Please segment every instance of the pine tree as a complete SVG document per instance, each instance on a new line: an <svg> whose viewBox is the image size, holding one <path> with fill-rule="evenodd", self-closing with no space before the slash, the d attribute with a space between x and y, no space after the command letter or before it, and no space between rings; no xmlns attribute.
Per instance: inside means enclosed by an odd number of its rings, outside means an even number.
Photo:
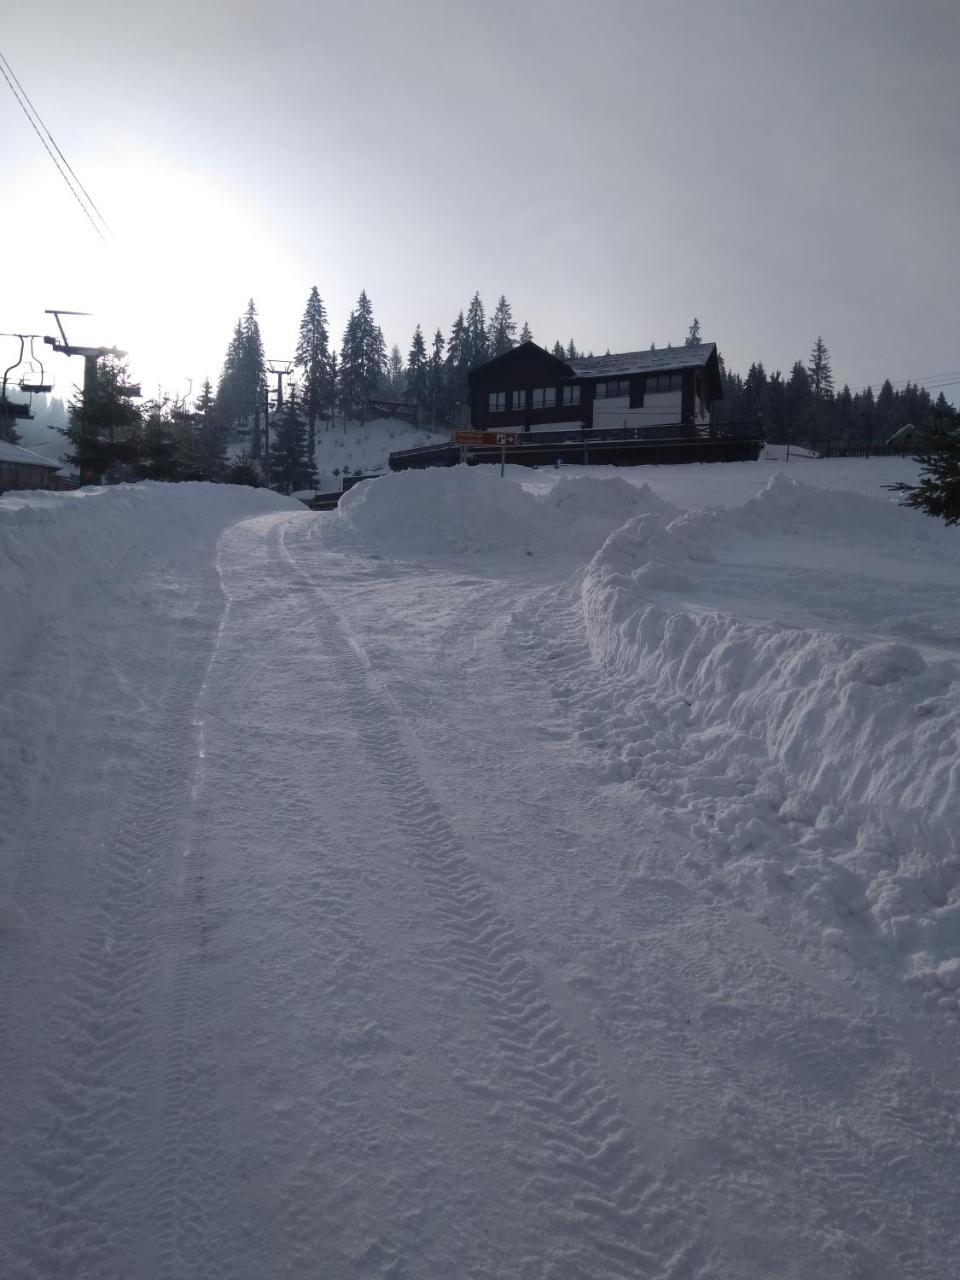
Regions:
<svg viewBox="0 0 960 1280"><path fill-rule="evenodd" d="M222 479L226 469L226 425L219 411L209 378L205 379L194 408L199 447L209 479Z"/></svg>
<svg viewBox="0 0 960 1280"><path fill-rule="evenodd" d="M787 440L786 425L786 385L781 371L776 370L769 377L763 390L759 411L763 420L765 435L769 441L781 443Z"/></svg>
<svg viewBox="0 0 960 1280"><path fill-rule="evenodd" d="M428 398L429 374L426 349L420 325L418 324L414 333L408 358L406 378L406 397L414 403L416 425L420 426L422 406Z"/></svg>
<svg viewBox="0 0 960 1280"><path fill-rule="evenodd" d="M833 379L828 349L823 341L822 337L818 336L812 349L807 368L810 379L810 383L814 398L818 405L824 400L832 398L833 392Z"/></svg>
<svg viewBox="0 0 960 1280"><path fill-rule="evenodd" d="M245 402L242 383L242 369L244 346L244 337L242 320L238 320L226 352L218 386L217 397L217 406L224 420L243 441L245 437L247 412L248 406Z"/></svg>
<svg viewBox="0 0 960 1280"><path fill-rule="evenodd" d="M567 360L578 359L580 354L572 338L571 338L567 346L565 353L565 357Z"/></svg>
<svg viewBox="0 0 960 1280"><path fill-rule="evenodd" d="M467 377L470 365L470 350L469 337L463 311L461 310L453 324L448 344L445 363L447 376L447 393L454 425L459 428L463 414L463 407L469 403L469 391Z"/></svg>
<svg viewBox="0 0 960 1280"><path fill-rule="evenodd" d="M273 437L270 454L270 486L287 494L316 486L316 476L309 448L308 430L301 413L301 406L295 383L289 390L285 406L273 416Z"/></svg>
<svg viewBox="0 0 960 1280"><path fill-rule="evenodd" d="M561 341L557 338L550 353L560 360L564 360L566 357L565 349Z"/></svg>
<svg viewBox="0 0 960 1280"><path fill-rule="evenodd" d="M525 321L522 328L518 341L519 344L533 341L533 335L527 322Z"/></svg>
<svg viewBox="0 0 960 1280"><path fill-rule="evenodd" d="M126 478L139 457L142 416L140 409L132 402L125 363L105 357L97 362L94 388L89 397L81 388L69 404L67 428L62 429L72 447L65 460L76 466L84 483L100 483Z"/></svg>
<svg viewBox="0 0 960 1280"><path fill-rule="evenodd" d="M792 368L786 391L787 425L787 438L789 442L802 442L811 443L811 434L813 426L813 395L809 375L804 365L798 360Z"/></svg>
<svg viewBox="0 0 960 1280"><path fill-rule="evenodd" d="M302 409L307 421L309 456L315 457L316 422L332 413L331 365L326 310L315 284L311 289L301 322L295 356L295 367L302 372Z"/></svg>
<svg viewBox="0 0 960 1280"><path fill-rule="evenodd" d="M382 331L375 325L371 303L364 289L359 297L356 309L350 313L341 348L340 369L341 402L346 417L358 417L362 426L365 422L370 400L379 392L383 379L386 357L385 346Z"/></svg>
<svg viewBox="0 0 960 1280"><path fill-rule="evenodd" d="M857 432L857 422L852 394L848 385L844 384L833 405L833 430L839 439L848 446L852 445Z"/></svg>
<svg viewBox="0 0 960 1280"><path fill-rule="evenodd" d="M264 351L254 300L250 298L242 323L243 343L241 362L241 384L245 401L253 418L253 432L251 446L251 456L257 460L261 455L261 410L266 384L266 377Z"/></svg>
<svg viewBox="0 0 960 1280"><path fill-rule="evenodd" d="M701 331L699 319L695 316L690 326L685 342L686 347L700 344L702 340L701 335Z"/></svg>
<svg viewBox="0 0 960 1280"><path fill-rule="evenodd" d="M876 433L876 411L875 400L872 388L868 386L865 391L856 396L854 400L858 438L866 443L868 447L872 444Z"/></svg>
<svg viewBox="0 0 960 1280"><path fill-rule="evenodd" d="M919 509L952 525L960 524L960 413L949 409L946 413L936 411L932 425L925 430L923 442L916 455L921 469L921 478L918 486L899 482L891 488L904 495L903 504Z"/></svg>
<svg viewBox="0 0 960 1280"><path fill-rule="evenodd" d="M397 343L392 345L387 364L387 381L389 392L389 398L393 400L399 400L403 397L404 389L404 371L403 360Z"/></svg>
<svg viewBox="0 0 960 1280"><path fill-rule="evenodd" d="M515 344L516 325L512 317L512 310L505 296L501 294L489 325L487 351L493 357L498 356L511 349Z"/></svg>
<svg viewBox="0 0 960 1280"><path fill-rule="evenodd" d="M428 396L430 405L431 421L431 426L435 428L440 417L443 399L444 381L443 355L445 346L445 342L442 333L438 327L434 335L429 362L428 379Z"/></svg>
<svg viewBox="0 0 960 1280"><path fill-rule="evenodd" d="M880 436L884 440L892 434L901 423L897 421L897 406L896 397L891 383L888 378L882 385L876 401L875 419Z"/></svg>
<svg viewBox="0 0 960 1280"><path fill-rule="evenodd" d="M466 318L466 328L467 354L469 367L473 367L484 362L488 357L489 352L487 338L484 308L479 293L476 292L469 306Z"/></svg>
<svg viewBox="0 0 960 1280"><path fill-rule="evenodd" d="M767 378L762 362L756 362L751 365L746 379L743 385L742 418L753 421L762 411L762 405L767 383Z"/></svg>

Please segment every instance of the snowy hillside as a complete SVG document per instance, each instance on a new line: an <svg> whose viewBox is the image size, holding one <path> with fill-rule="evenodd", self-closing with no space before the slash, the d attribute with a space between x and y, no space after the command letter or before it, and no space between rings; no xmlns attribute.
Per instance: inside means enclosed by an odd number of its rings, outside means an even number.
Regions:
<svg viewBox="0 0 960 1280"><path fill-rule="evenodd" d="M400 419L381 418L372 420L362 425L353 421L330 428L317 427L316 462L319 486L322 491L333 492L340 488L340 476L346 471L368 472L385 470L390 452L425 445L449 438L449 431L434 431L428 428L419 429Z"/></svg>
<svg viewBox="0 0 960 1280"><path fill-rule="evenodd" d="M960 534L893 503L885 485L916 472L911 462L766 459L754 464L544 471L485 467L388 474L351 489L334 513L316 514L264 490L157 484L0 498L0 1019L0 1120L6 1151L0 1186L0 1274L40 1276L522 1277L528 1280L853 1280L942 1279L955 1271L960 1160Z"/></svg>

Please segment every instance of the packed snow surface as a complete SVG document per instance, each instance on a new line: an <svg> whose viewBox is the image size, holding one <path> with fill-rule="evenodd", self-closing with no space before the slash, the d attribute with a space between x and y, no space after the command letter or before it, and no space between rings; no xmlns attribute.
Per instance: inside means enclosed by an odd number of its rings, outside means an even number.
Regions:
<svg viewBox="0 0 960 1280"><path fill-rule="evenodd" d="M143 485L0 498L0 1133L0 1275L32 1277L448 1277L892 1280L953 1275L960 1245L955 1204L960 1167L960 574L957 532L895 505L885 485L916 473L910 462L766 459L757 464L536 472L488 467L399 473L357 485L329 515L262 491L207 485Z"/></svg>

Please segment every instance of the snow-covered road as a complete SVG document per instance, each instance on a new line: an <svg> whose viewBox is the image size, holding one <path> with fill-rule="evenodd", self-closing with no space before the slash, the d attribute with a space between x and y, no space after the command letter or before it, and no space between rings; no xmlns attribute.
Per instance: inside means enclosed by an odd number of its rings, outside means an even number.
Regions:
<svg viewBox="0 0 960 1280"><path fill-rule="evenodd" d="M956 1023L928 1015L886 951L825 949L782 898L734 892L676 800L611 770L610 744L622 740L628 687L597 668L569 562L545 556L411 563L329 545L330 517L279 509L231 523L172 564L146 553L136 583L103 590L96 635L33 637L68 668L50 738L35 750L38 779L9 810L1 929L0 1276L165 1279L363 1276L577 1278L945 1277L959 1256L955 1193L960 1167ZM696 772L696 755L680 744L674 764Z"/></svg>

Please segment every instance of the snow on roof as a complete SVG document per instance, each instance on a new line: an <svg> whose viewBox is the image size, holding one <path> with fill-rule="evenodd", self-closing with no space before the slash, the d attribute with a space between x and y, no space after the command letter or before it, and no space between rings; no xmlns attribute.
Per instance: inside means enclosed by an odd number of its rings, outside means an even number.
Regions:
<svg viewBox="0 0 960 1280"><path fill-rule="evenodd" d="M577 375L585 377L653 372L703 366L716 349L715 343L700 343L692 345L605 355L598 357L579 357L565 361Z"/></svg>
<svg viewBox="0 0 960 1280"><path fill-rule="evenodd" d="M61 463L57 461L51 461L35 451L0 440L0 462L10 464L26 466L39 466L55 471L61 469Z"/></svg>

